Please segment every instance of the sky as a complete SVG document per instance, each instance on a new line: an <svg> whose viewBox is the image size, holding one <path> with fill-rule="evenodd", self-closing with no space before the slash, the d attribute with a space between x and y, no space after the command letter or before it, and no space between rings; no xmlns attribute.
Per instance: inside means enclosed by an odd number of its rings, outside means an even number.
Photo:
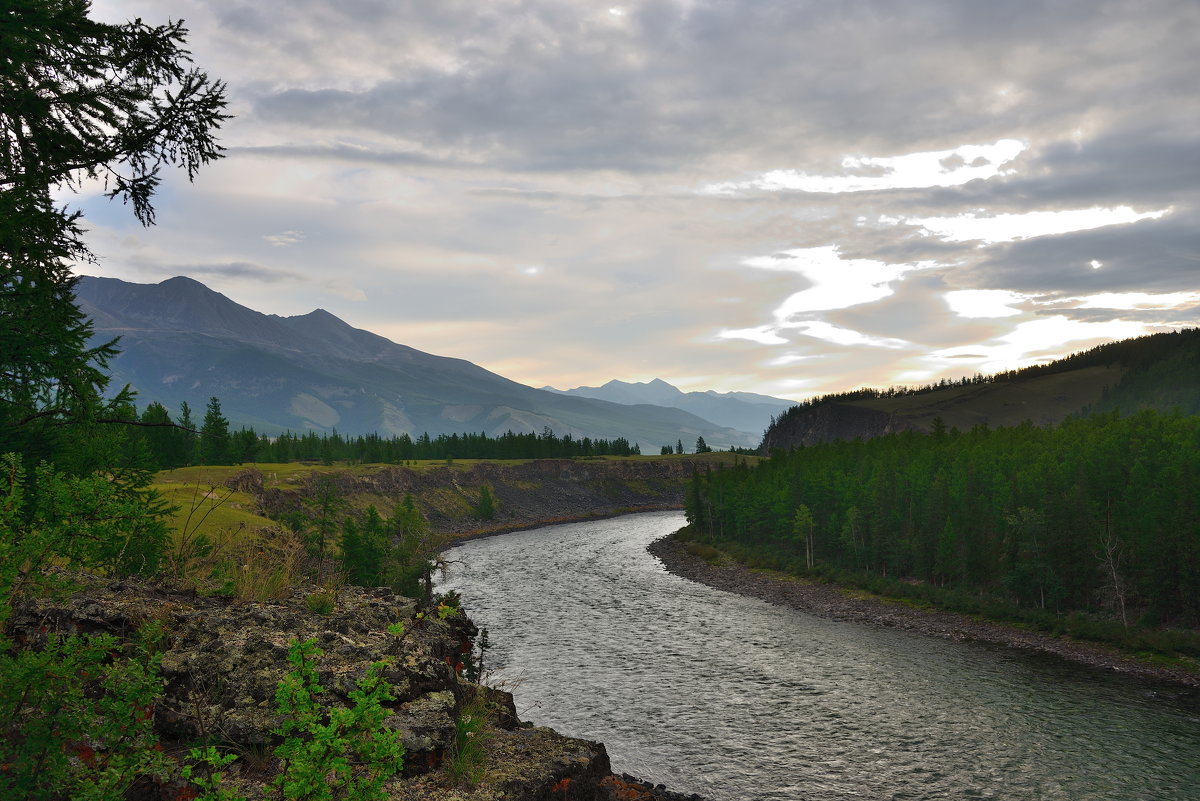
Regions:
<svg viewBox="0 0 1200 801"><path fill-rule="evenodd" d="M232 115L220 134L227 156L195 177L170 175L157 195L157 227L141 228L128 209L86 188L69 202L84 211L99 266L80 271L148 284L185 274L256 310L288 316L324 308L352 324L424 351L466 359L525 384L563 388L660 377L686 390L748 391L795 399L867 386L912 385L1035 364L1110 340L1200 324L1200 8L1196 0L1080 1L868 0L654 0L605 3L552 0L95 0L92 16L107 21L185 19L195 64L227 83Z"/></svg>

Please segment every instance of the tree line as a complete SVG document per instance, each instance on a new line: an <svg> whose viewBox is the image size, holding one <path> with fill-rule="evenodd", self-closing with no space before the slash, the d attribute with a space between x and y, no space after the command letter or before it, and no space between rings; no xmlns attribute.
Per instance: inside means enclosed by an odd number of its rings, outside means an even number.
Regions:
<svg viewBox="0 0 1200 801"><path fill-rule="evenodd" d="M866 441L836 442L777 452L757 466L696 474L687 495L687 514L693 535L770 555L777 564L799 570L829 570L889 578L987 596L1028 609L1104 614L1128 624L1200 623L1200 417L1145 411L1123 417L1116 411L1041 429L1030 424L994 430L981 425L966 433L937 426L931 434L904 432Z"/></svg>
<svg viewBox="0 0 1200 801"><path fill-rule="evenodd" d="M153 469L166 469L190 465L232 465L252 462L377 463L400 463L417 460L474 459L527 459L641 455L640 446L621 436L611 439L559 435L547 426L540 434L507 432L495 437L484 433L420 434L414 438L406 433L390 437L373 434L348 436L336 432L291 432L270 436L245 427L234 430L222 411L219 399L213 396L198 424L187 401L174 418L162 404L152 401L140 414L131 402L113 411L116 417L138 425L127 426L123 434L128 461Z"/></svg>

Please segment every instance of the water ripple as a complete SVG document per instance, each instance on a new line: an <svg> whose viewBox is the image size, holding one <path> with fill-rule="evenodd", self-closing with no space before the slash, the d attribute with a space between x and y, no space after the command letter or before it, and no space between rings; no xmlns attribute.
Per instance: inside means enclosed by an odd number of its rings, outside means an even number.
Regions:
<svg viewBox="0 0 1200 801"><path fill-rule="evenodd" d="M699 585L666 573L644 546L683 524L678 513L657 513L532 530L463 544L449 554L459 563L442 585L462 592L473 619L490 629L492 678L511 685L522 715L567 734L605 741L615 768L719 801L873 799L1009 799L1154 801L1200 799L1200 711L1192 701L1158 695L1145 685L1050 659L985 645L941 641L899 631L828 621Z"/></svg>

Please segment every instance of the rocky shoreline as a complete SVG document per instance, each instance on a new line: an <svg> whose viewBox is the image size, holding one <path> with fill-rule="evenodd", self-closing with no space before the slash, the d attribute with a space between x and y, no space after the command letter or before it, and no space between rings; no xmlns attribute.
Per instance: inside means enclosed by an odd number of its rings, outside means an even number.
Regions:
<svg viewBox="0 0 1200 801"><path fill-rule="evenodd" d="M827 619L858 622L913 631L945 639L981 641L1024 650L1054 655L1071 661L1114 672L1187 687L1194 691L1200 689L1200 675L1144 662L1110 648L974 619L963 614L933 609L920 609L861 594L853 594L833 585L808 582L779 574L753 570L725 556L715 565L688 552L684 543L671 536L655 541L647 550L660 560L670 573L719 589L800 610Z"/></svg>

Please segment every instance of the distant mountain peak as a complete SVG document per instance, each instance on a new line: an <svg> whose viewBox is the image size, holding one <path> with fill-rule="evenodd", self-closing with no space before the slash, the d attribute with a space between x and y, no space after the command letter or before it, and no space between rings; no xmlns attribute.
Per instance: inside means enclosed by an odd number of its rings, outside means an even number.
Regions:
<svg viewBox="0 0 1200 801"><path fill-rule="evenodd" d="M758 439L677 408L626 405L540 392L466 361L422 352L353 326L323 308L298 316L267 315L247 308L189 278L180 275L157 284L134 284L115 279L81 278L76 287L76 299L94 321L97 341L121 335L121 351L110 363L115 386L131 385L139 394L139 403L157 401L173 409L184 401L199 409L212 395L220 398L225 416L236 425L251 425L262 433L337 430L347 435L485 432L495 437L509 431L538 433L548 426L560 435L597 438L623 437L649 451L678 440L691 443L700 434L713 447L754 445Z"/></svg>
<svg viewBox="0 0 1200 801"><path fill-rule="evenodd" d="M684 410L715 424L750 433L756 433L765 429L773 417L794 405L792 401L748 393L720 393L710 390L702 392L684 392L660 377L646 382L629 382L613 379L599 387L578 387L563 391L547 388L557 393L598 399L628 405L653 405Z"/></svg>

